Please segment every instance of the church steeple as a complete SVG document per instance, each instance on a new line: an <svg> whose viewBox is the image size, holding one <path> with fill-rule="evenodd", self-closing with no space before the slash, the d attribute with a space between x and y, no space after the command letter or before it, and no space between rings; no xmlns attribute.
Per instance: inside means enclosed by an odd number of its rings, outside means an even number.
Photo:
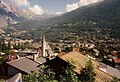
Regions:
<svg viewBox="0 0 120 82"><path fill-rule="evenodd" d="M42 39L42 56L45 57L46 57L46 51L45 53L46 45L45 36L43 34Z"/></svg>
<svg viewBox="0 0 120 82"><path fill-rule="evenodd" d="M44 34L41 38L39 50L38 51L39 57L51 57L53 53L51 48L48 43L49 42L46 42Z"/></svg>

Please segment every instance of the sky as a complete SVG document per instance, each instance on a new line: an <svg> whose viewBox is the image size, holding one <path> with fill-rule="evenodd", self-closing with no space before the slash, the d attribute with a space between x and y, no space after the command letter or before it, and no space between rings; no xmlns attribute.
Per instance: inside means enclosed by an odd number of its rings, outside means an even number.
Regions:
<svg viewBox="0 0 120 82"><path fill-rule="evenodd" d="M102 1L100 0L9 0L11 1L18 7L23 10L27 9L32 11L34 13L39 15L46 14L62 14L66 12L71 12L71 11L83 6L89 5L90 4L95 3L99 1Z"/></svg>

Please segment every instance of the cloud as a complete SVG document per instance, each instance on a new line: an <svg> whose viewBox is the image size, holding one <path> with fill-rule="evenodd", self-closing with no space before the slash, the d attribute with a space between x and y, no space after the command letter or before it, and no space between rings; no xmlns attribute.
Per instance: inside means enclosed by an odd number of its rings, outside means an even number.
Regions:
<svg viewBox="0 0 120 82"><path fill-rule="evenodd" d="M72 4L67 4L66 8L66 12L69 12L78 8L79 8L79 4L78 3L74 3Z"/></svg>
<svg viewBox="0 0 120 82"><path fill-rule="evenodd" d="M15 5L19 7L24 6L25 7L30 6L30 2L27 0L11 0Z"/></svg>
<svg viewBox="0 0 120 82"><path fill-rule="evenodd" d="M95 3L101 0L80 0L79 3L80 8L82 6L84 6Z"/></svg>
<svg viewBox="0 0 120 82"><path fill-rule="evenodd" d="M63 12L56 12L57 15L59 15L63 14Z"/></svg>
<svg viewBox="0 0 120 82"><path fill-rule="evenodd" d="M27 8L32 11L34 13L38 15L40 15L44 14L44 9L38 5L35 5L32 7Z"/></svg>
<svg viewBox="0 0 120 82"><path fill-rule="evenodd" d="M44 9L40 6L38 5L31 6L30 2L27 0L11 0L16 6L20 7L24 7L29 10L38 15L42 15L44 13Z"/></svg>
<svg viewBox="0 0 120 82"><path fill-rule="evenodd" d="M89 5L95 3L99 1L102 1L100 0L81 0L77 3L67 4L66 9L65 11L68 12L72 11L80 7Z"/></svg>

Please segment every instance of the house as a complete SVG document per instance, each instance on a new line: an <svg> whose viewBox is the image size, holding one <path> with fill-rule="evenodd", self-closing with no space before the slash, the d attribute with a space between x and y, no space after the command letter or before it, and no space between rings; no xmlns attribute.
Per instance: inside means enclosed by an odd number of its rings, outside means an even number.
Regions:
<svg viewBox="0 0 120 82"><path fill-rule="evenodd" d="M14 49L13 49L8 52L18 52L18 50Z"/></svg>
<svg viewBox="0 0 120 82"><path fill-rule="evenodd" d="M59 57L57 55L57 57L49 61L48 60L45 64L44 62L45 67L46 65L50 67L55 73L56 78L59 79L59 75L64 75L65 74L65 70L67 67L68 65L69 67L69 63L65 61L64 61Z"/></svg>
<svg viewBox="0 0 120 82"><path fill-rule="evenodd" d="M9 61L16 60L17 58L17 56L12 54L11 54L7 56L3 59L8 62Z"/></svg>
<svg viewBox="0 0 120 82"><path fill-rule="evenodd" d="M120 58L115 58L113 59L115 63L116 64L120 64Z"/></svg>
<svg viewBox="0 0 120 82"><path fill-rule="evenodd" d="M7 71L8 69L8 76L10 77L16 75L18 73L26 74L30 74L31 72L35 70L39 70L39 66L38 68L39 65L40 64L28 58L24 57L22 58L18 59L8 62L7 63L8 67Z"/></svg>
<svg viewBox="0 0 120 82"><path fill-rule="evenodd" d="M98 49L93 49L93 51L94 51L96 56L98 56L100 52L101 51L96 50Z"/></svg>
<svg viewBox="0 0 120 82"><path fill-rule="evenodd" d="M0 56L2 56L6 54L2 52L1 53L0 51Z"/></svg>
<svg viewBox="0 0 120 82"><path fill-rule="evenodd" d="M116 51L112 51L111 54L116 57L118 56L118 52Z"/></svg>
<svg viewBox="0 0 120 82"><path fill-rule="evenodd" d="M31 56L35 54L37 55L37 52L32 52L26 51L22 51L20 52L15 52L15 55L20 58L22 57Z"/></svg>
<svg viewBox="0 0 120 82"><path fill-rule="evenodd" d="M102 63L99 67L100 70L105 72L106 73L111 75L112 76L116 76L119 80L120 78L120 70L117 69L107 65Z"/></svg>
<svg viewBox="0 0 120 82"><path fill-rule="evenodd" d="M33 56L26 56L26 58L28 58L40 64L42 64L46 62L46 58L40 57L38 57L38 56L34 54Z"/></svg>
<svg viewBox="0 0 120 82"><path fill-rule="evenodd" d="M75 67L75 72L78 74L80 74L80 70L85 67L86 63L89 59L89 58L76 51L72 51L70 52L65 54L59 55L55 58L54 59L49 61L44 64L47 65L51 68L52 68L56 75L63 74L64 74L64 71L62 70L65 70L66 66L70 64L71 65L75 66L76 68ZM112 76L110 74L106 73L105 72L100 70L99 67L100 63L96 61L92 60L94 68L94 70L96 74L96 78L95 82L110 82L112 80ZM70 62L67 61L71 60L75 62L74 63Z"/></svg>
<svg viewBox="0 0 120 82"><path fill-rule="evenodd" d="M79 48L74 48L71 50L75 51L79 51Z"/></svg>
<svg viewBox="0 0 120 82"><path fill-rule="evenodd" d="M114 64L115 62L115 67L119 68L120 70L120 58L113 58Z"/></svg>

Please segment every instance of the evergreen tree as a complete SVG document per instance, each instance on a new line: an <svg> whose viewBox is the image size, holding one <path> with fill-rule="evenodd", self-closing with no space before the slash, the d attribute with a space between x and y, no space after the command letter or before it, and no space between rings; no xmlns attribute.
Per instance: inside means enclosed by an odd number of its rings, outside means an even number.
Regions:
<svg viewBox="0 0 120 82"><path fill-rule="evenodd" d="M39 82L37 76L37 72L33 71L35 72L31 72L33 73L27 75L23 75L22 80L24 82Z"/></svg>
<svg viewBox="0 0 120 82"><path fill-rule="evenodd" d="M120 51L118 51L118 56L116 57L120 58Z"/></svg>
<svg viewBox="0 0 120 82"><path fill-rule="evenodd" d="M60 78L60 82L81 82L78 78L78 77L74 71L73 69L75 68L72 66L68 67L67 68L65 71L65 75L62 75Z"/></svg>
<svg viewBox="0 0 120 82"><path fill-rule="evenodd" d="M38 78L39 82L51 82L55 81L55 74L51 69L50 70L48 66L46 66L42 65L41 67L40 65L40 69L38 74Z"/></svg>
<svg viewBox="0 0 120 82"><path fill-rule="evenodd" d="M63 51L68 52L72 51L72 47L65 47L65 50Z"/></svg>
<svg viewBox="0 0 120 82"><path fill-rule="evenodd" d="M50 69L46 66L42 65L41 67L40 65L40 68L38 72L35 72L35 71L30 74L26 75L23 75L23 82L57 82L57 80L55 80L55 73Z"/></svg>
<svg viewBox="0 0 120 82"><path fill-rule="evenodd" d="M50 70L48 66L43 66L45 65L40 66L40 70L37 72L32 72L32 73L28 75L24 75L23 78L23 82L94 82L95 80L95 74L93 70L93 65L91 60L89 60L86 65L85 68L84 67L81 71L81 75L80 73L79 78L74 71L74 66L68 66L65 71L65 74L64 75L60 75L60 77L59 81L55 79L55 74L51 69ZM73 62L72 60L71 62Z"/></svg>
<svg viewBox="0 0 120 82"><path fill-rule="evenodd" d="M11 48L11 42L9 40L8 45L8 50L12 49Z"/></svg>
<svg viewBox="0 0 120 82"><path fill-rule="evenodd" d="M2 42L0 40L0 51L2 51Z"/></svg>
<svg viewBox="0 0 120 82"><path fill-rule="evenodd" d="M93 61L89 60L86 65L85 68L82 69L80 73L81 73L79 77L79 79L83 82L94 82L95 80L95 75L96 75L93 69L94 69L93 66L92 62Z"/></svg>

